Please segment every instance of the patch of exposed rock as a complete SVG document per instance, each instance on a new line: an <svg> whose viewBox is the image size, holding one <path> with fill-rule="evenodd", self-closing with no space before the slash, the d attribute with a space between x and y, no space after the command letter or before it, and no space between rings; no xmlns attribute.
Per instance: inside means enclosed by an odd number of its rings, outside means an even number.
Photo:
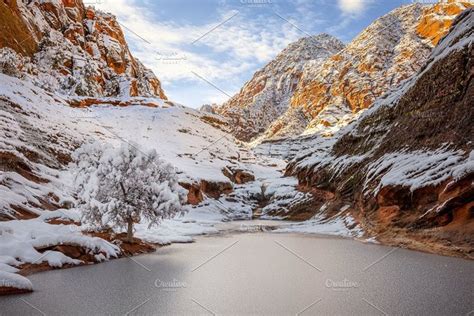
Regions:
<svg viewBox="0 0 474 316"><path fill-rule="evenodd" d="M250 171L240 168L232 166L228 166L222 170L223 174L230 179L233 183L240 184L244 184L248 182L255 181L255 177Z"/></svg>

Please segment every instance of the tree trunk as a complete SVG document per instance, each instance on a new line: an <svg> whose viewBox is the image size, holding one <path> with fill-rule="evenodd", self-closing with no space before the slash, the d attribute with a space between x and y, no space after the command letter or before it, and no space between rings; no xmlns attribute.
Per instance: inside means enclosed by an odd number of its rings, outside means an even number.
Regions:
<svg viewBox="0 0 474 316"><path fill-rule="evenodd" d="M133 243L133 220L130 216L127 221L128 226L127 231L127 240L129 243Z"/></svg>
<svg viewBox="0 0 474 316"><path fill-rule="evenodd" d="M127 219L127 226L128 224L127 231L127 240L129 243L133 243L133 220L131 216ZM119 182L120 186L124 195L124 198L126 202L127 200L127 194L124 186L122 182Z"/></svg>

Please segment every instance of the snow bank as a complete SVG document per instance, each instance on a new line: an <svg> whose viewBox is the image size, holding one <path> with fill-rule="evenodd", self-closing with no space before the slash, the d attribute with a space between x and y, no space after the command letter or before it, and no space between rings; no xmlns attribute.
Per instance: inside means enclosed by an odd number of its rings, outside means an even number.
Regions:
<svg viewBox="0 0 474 316"><path fill-rule="evenodd" d="M202 222L186 222L185 220L175 219L170 220L164 220L159 226L148 228L148 224L138 224L136 228L137 231L135 236L143 240L151 243L155 243L163 245L174 243L186 243L194 241L193 236L200 235L217 233L219 231L210 224L206 224Z"/></svg>
<svg viewBox="0 0 474 316"><path fill-rule="evenodd" d="M24 290L30 290L30 292L33 288L32 283L26 278L20 275L9 272L7 272L0 270L0 288L2 287L19 289Z"/></svg>
<svg viewBox="0 0 474 316"><path fill-rule="evenodd" d="M91 254L96 255L102 255L104 260L119 256L120 249L116 246L100 238L87 236L82 233L80 227L73 225L53 225L43 222L40 218L29 220L17 220L5 222L0 222L0 287L4 281L3 286L24 289L32 289L31 283L25 278L14 273L18 271L16 267L26 263L35 264L39 264L45 262L50 266L59 268L66 264L77 265L83 262L69 257L58 251L47 250L42 253L36 249L43 249L59 245L71 245L83 247Z"/></svg>

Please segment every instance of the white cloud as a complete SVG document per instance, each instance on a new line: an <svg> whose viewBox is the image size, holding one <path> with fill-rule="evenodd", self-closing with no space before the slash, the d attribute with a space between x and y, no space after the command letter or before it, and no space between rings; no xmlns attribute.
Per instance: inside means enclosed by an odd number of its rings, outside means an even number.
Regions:
<svg viewBox="0 0 474 316"><path fill-rule="evenodd" d="M363 12L371 1L369 0L338 0L338 5L341 11L345 14L359 14Z"/></svg>
<svg viewBox="0 0 474 316"><path fill-rule="evenodd" d="M148 15L146 7L140 7L136 1L115 0L105 1L97 7L105 11L111 12L117 16L120 23L150 43L148 44L134 35L129 33L129 43L135 55L148 66L153 69L163 82L186 79L200 80L191 71L198 73L210 80L223 80L234 77L239 74L271 59L288 44L305 35L277 17L265 20L253 19L246 19L242 14L238 14L233 18L210 32L217 24L235 14L237 11L228 11L222 14L219 20L212 23L199 25L177 25L167 22L159 21ZM196 54L196 48L204 48L204 54ZM204 34L207 34L194 44L190 44ZM217 60L212 57L218 56Z"/></svg>

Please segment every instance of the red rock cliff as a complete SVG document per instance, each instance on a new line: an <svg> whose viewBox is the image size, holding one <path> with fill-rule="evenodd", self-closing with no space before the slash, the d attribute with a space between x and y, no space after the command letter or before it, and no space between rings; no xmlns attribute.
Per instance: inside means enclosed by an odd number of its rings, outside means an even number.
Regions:
<svg viewBox="0 0 474 316"><path fill-rule="evenodd" d="M144 67L130 52L121 27L114 16L85 6L81 0L57 0L39 1L1 0L0 5L0 25L2 29L0 38L0 63L17 65L17 76L29 76L34 78L35 83L46 89L74 95L95 96L153 96L166 99L159 80L152 71Z"/></svg>

